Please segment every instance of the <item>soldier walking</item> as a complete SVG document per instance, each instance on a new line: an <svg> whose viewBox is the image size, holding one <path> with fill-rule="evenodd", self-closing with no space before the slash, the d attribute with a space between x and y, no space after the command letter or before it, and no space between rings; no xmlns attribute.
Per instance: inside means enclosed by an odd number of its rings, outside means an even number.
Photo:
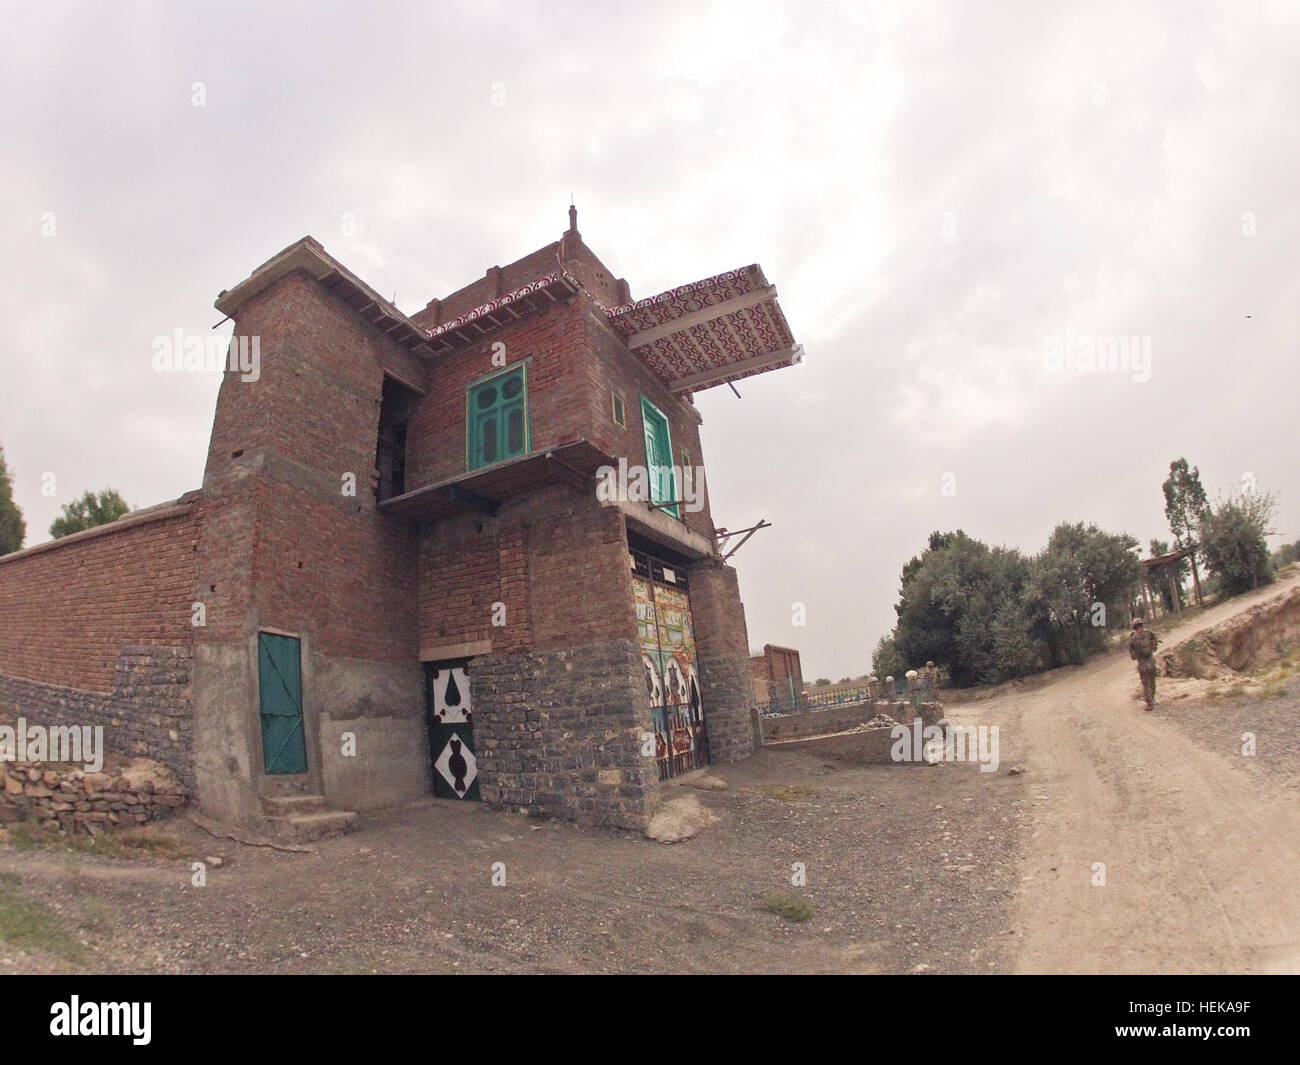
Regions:
<svg viewBox="0 0 1300 1065"><path fill-rule="evenodd" d="M1130 657L1137 662L1138 673L1141 680L1147 711L1153 711L1155 700L1156 664L1153 656L1159 642L1155 634L1145 629L1142 619L1137 617L1133 622L1129 646Z"/></svg>
<svg viewBox="0 0 1300 1065"><path fill-rule="evenodd" d="M937 700L937 694L939 686L939 677L937 668L932 660L928 660L924 668L921 672L925 688L931 700Z"/></svg>

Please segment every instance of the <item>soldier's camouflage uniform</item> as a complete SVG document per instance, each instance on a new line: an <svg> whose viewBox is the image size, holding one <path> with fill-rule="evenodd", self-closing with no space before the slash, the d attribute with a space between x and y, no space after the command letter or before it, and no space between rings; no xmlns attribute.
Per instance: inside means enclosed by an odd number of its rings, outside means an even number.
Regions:
<svg viewBox="0 0 1300 1065"><path fill-rule="evenodd" d="M1129 646L1130 657L1138 663L1138 671L1141 681L1147 710L1153 710L1155 698L1156 664L1153 655L1158 646L1156 634L1140 627L1134 629L1131 635Z"/></svg>

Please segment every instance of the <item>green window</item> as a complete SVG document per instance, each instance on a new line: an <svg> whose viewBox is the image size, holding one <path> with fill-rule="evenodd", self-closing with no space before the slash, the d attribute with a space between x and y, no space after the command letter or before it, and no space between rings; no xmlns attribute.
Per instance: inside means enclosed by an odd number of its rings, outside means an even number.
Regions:
<svg viewBox="0 0 1300 1065"><path fill-rule="evenodd" d="M681 517L675 502L678 498L672 464L672 451L669 424L665 415L642 395L641 402L651 500L652 504L675 504L660 508L676 517Z"/></svg>
<svg viewBox="0 0 1300 1065"><path fill-rule="evenodd" d="M526 367L522 365L469 387L468 395L468 469L472 470L529 453L529 431L527 413L527 388Z"/></svg>

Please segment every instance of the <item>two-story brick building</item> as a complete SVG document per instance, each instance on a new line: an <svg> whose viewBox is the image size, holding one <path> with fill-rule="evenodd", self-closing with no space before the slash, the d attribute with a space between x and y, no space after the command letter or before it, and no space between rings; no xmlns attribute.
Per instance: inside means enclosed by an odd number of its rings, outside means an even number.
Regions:
<svg viewBox="0 0 1300 1065"><path fill-rule="evenodd" d="M800 356L773 289L755 265L638 301L582 241L573 208L563 238L406 317L308 238L296 242L217 298L216 307L235 321L235 340L257 338L258 374L227 373L221 383L202 489L160 513L177 528L177 559L193 558L188 597L184 562L161 599L186 612L142 640L120 623L101 639L100 678L129 649L138 683L140 645L168 644L167 668L188 670L187 723L168 758L188 762L201 809L227 822L254 824L267 815L329 818L433 794L527 808L602 824L640 826L656 804L659 780L708 762L746 757L753 749L751 676L744 614L734 570L722 560L708 500L694 392L789 364ZM0 689L31 707L50 702L40 672L0 634ZM0 577L30 575L32 585L74 559L37 547L0 562ZM24 609L18 581L0 592L0 622ZM113 720L131 709L122 695Z"/></svg>

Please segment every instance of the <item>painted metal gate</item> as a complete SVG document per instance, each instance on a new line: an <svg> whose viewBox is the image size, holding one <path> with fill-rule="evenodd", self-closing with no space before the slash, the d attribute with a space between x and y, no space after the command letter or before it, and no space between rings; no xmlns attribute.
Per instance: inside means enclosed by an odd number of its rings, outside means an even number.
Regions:
<svg viewBox="0 0 1300 1065"><path fill-rule="evenodd" d="M708 765L708 740L701 698L692 614L684 575L650 556L634 551L632 555L634 592L647 700L651 710L655 733L655 752L661 780Z"/></svg>
<svg viewBox="0 0 1300 1065"><path fill-rule="evenodd" d="M262 730L264 769L267 774L293 774L306 772L307 768L302 708L300 643L298 638L260 631L258 640L259 706Z"/></svg>
<svg viewBox="0 0 1300 1065"><path fill-rule="evenodd" d="M468 659L425 663L425 692L434 794L438 797L454 799L480 799L477 764L473 748L473 716Z"/></svg>

